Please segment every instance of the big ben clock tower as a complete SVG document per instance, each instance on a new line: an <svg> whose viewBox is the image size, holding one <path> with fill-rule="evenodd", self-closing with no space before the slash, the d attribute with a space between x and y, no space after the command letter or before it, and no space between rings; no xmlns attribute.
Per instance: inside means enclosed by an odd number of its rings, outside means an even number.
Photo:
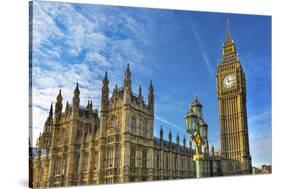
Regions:
<svg viewBox="0 0 281 189"><path fill-rule="evenodd" d="M252 169L250 152L249 147L248 126L247 119L246 96L246 81L245 74L238 58L235 45L230 33L229 20L227 23L227 32L226 39L223 45L221 62L217 68L217 90L219 110L220 135L221 145L221 153L222 157L229 160L227 166L228 174L250 174Z"/></svg>

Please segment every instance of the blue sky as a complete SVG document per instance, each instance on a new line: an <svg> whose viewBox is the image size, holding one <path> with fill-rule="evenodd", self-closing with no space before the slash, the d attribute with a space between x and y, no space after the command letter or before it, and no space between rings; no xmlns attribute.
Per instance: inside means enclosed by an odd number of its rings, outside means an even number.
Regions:
<svg viewBox="0 0 281 189"><path fill-rule="evenodd" d="M136 93L141 83L146 101L149 82L152 78L155 90L155 123L154 130L155 136L159 136L159 129L163 124L164 138L168 139L168 130L172 130L174 142L177 132L180 136L181 141L185 135L184 116L188 110L188 106L196 94L203 105L204 117L209 126L209 137L210 145L214 145L216 150L220 149L219 136L218 111L216 91L216 68L221 56L222 47L226 34L226 19L230 19L231 32L243 67L246 73L247 87L247 100L250 148L254 165L271 164L271 50L271 17L261 16L167 10L89 5L35 1L33 6L32 77L33 103L33 131L34 135L33 144L42 128L51 102L55 102L60 87L65 101L71 101L76 82L79 81L81 94L81 104L85 105L88 99L93 100L94 107L99 109L101 84L105 71L108 71L111 92L115 84L122 85L124 72L127 64L131 65L133 89Z"/></svg>

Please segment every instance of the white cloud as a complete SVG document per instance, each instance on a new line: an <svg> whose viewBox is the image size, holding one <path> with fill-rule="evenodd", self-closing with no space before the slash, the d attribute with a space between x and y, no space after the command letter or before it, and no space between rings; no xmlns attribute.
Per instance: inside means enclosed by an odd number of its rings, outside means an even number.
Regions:
<svg viewBox="0 0 281 189"><path fill-rule="evenodd" d="M163 118L156 115L155 116L155 120L157 120L165 124L167 124L167 125L176 129L184 132L185 134L186 131L175 124Z"/></svg>
<svg viewBox="0 0 281 189"><path fill-rule="evenodd" d="M123 73L128 62L131 64L135 71L145 72L145 68L142 64L143 57L142 52L138 46L145 41L137 41L136 38L139 39L145 38L144 29L138 25L134 19L121 10L115 9L110 12L104 12L104 8L89 7L89 10L84 8L88 6L82 6L80 11L76 9L73 5L68 3L42 2L35 1L34 5L32 34L33 38L32 61L32 85L33 103L34 112L33 117L34 135L33 144L34 144L40 130L42 132L43 124L48 114L48 110L51 102L55 102L59 90L61 87L65 105L66 100L71 101L76 82L78 81L80 85L80 97L82 105L86 105L88 98L92 99L94 107L99 109L102 81L105 71L109 71L110 85L111 89L116 83L120 86L122 83ZM117 37L120 32L128 33L121 38ZM120 25L125 26L125 31L120 31ZM115 35L106 35L110 32Z"/></svg>
<svg viewBox="0 0 281 189"><path fill-rule="evenodd" d="M213 77L214 75L214 73L210 62L206 51L197 30L196 26L191 22L190 21L192 31L198 44L203 57L204 62L210 75Z"/></svg>

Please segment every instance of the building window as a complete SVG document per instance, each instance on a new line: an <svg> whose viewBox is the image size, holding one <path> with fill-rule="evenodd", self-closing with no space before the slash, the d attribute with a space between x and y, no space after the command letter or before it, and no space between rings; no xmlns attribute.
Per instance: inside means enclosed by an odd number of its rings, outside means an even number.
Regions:
<svg viewBox="0 0 281 189"><path fill-rule="evenodd" d="M176 171L177 167L177 156L175 154L174 159L174 168Z"/></svg>
<svg viewBox="0 0 281 189"><path fill-rule="evenodd" d="M109 146L108 148L107 155L107 167L109 168L113 167L114 154L114 150L113 146Z"/></svg>
<svg viewBox="0 0 281 189"><path fill-rule="evenodd" d="M79 164L80 156L79 151L75 156L75 159L74 163L75 161L74 172L77 173L78 173Z"/></svg>
<svg viewBox="0 0 281 189"><path fill-rule="evenodd" d="M112 124L111 122L112 127L118 127L118 120L117 116L113 116L112 119Z"/></svg>
<svg viewBox="0 0 281 189"><path fill-rule="evenodd" d="M55 175L60 175L61 174L62 162L62 158L58 157L60 158L57 158L54 164L54 171Z"/></svg>
<svg viewBox="0 0 281 189"><path fill-rule="evenodd" d="M133 146L131 146L130 153L130 165L131 167L135 167L136 152L136 148Z"/></svg>
<svg viewBox="0 0 281 189"><path fill-rule="evenodd" d="M98 157L99 155L97 151L95 151L94 155L95 153L94 158L94 164L93 162L94 166L94 170L96 170L98 166Z"/></svg>
<svg viewBox="0 0 281 189"><path fill-rule="evenodd" d="M113 178L106 178L106 184L110 184L114 183Z"/></svg>
<svg viewBox="0 0 281 189"><path fill-rule="evenodd" d="M85 172L88 168L88 153L86 153L88 152L84 153L83 162L83 169Z"/></svg>
<svg viewBox="0 0 281 189"><path fill-rule="evenodd" d="M169 164L168 159L169 161L168 156L167 154L166 159L166 168L168 171L168 166Z"/></svg>
<svg viewBox="0 0 281 189"><path fill-rule="evenodd" d="M147 150L145 149L143 149L142 154L142 167L145 168L147 167Z"/></svg>
<svg viewBox="0 0 281 189"><path fill-rule="evenodd" d="M131 119L131 130L132 134L136 134L136 118L134 115Z"/></svg>
<svg viewBox="0 0 281 189"><path fill-rule="evenodd" d="M157 167L158 170L160 166L160 158L158 153L157 152L157 157L156 159L157 163L156 161Z"/></svg>
<svg viewBox="0 0 281 189"><path fill-rule="evenodd" d="M144 119L143 124L143 137L147 137L147 121L148 120Z"/></svg>
<svg viewBox="0 0 281 189"><path fill-rule="evenodd" d="M118 148L118 144L115 148L115 154L114 167L117 168L119 166L118 161L118 156L119 158L118 153L119 153Z"/></svg>
<svg viewBox="0 0 281 189"><path fill-rule="evenodd" d="M65 174L66 173L67 163L67 158L64 158L63 161L62 167L63 165L62 170L62 174Z"/></svg>

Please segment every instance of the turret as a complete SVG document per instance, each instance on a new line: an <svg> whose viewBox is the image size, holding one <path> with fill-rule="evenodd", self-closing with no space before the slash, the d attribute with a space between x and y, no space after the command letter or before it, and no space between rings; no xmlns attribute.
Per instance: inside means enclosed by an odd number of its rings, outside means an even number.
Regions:
<svg viewBox="0 0 281 189"><path fill-rule="evenodd" d="M212 144L211 151L211 156L214 157L215 153L214 146Z"/></svg>
<svg viewBox="0 0 281 189"><path fill-rule="evenodd" d="M109 83L108 76L107 77L107 73L106 71L105 76L103 80L102 92L101 105L101 111L106 111L107 109L108 104L109 90L109 86L108 88Z"/></svg>
<svg viewBox="0 0 281 189"><path fill-rule="evenodd" d="M169 131L169 141L171 144L172 140L172 137L171 128Z"/></svg>
<svg viewBox="0 0 281 189"><path fill-rule="evenodd" d="M51 130L51 128L50 128L53 123L52 124L53 120L53 103L51 103L51 106L49 111L49 115L45 123L44 128L44 132L47 133L45 132L50 132Z"/></svg>
<svg viewBox="0 0 281 189"><path fill-rule="evenodd" d="M77 81L76 87L74 91L73 102L73 106L79 108L80 99L79 95L80 95L79 85Z"/></svg>
<svg viewBox="0 0 281 189"><path fill-rule="evenodd" d="M117 94L118 90L117 84L116 83L114 90L113 91L113 96L112 94L114 100L115 99L117 98Z"/></svg>
<svg viewBox="0 0 281 189"><path fill-rule="evenodd" d="M69 102L68 101L66 103L65 112L66 116L69 112Z"/></svg>
<svg viewBox="0 0 281 189"><path fill-rule="evenodd" d="M183 142L183 147L186 148L186 139L184 135Z"/></svg>
<svg viewBox="0 0 281 189"><path fill-rule="evenodd" d="M162 126L161 124L160 133L160 139L162 142L163 138L163 131Z"/></svg>
<svg viewBox="0 0 281 189"><path fill-rule="evenodd" d="M139 89L138 99L140 103L143 101L142 90L141 86L140 84Z"/></svg>
<svg viewBox="0 0 281 189"><path fill-rule="evenodd" d="M80 99L79 95L80 95L79 85L77 81L76 87L74 91L74 95L72 100L73 108L73 114L78 114L79 110Z"/></svg>
<svg viewBox="0 0 281 189"><path fill-rule="evenodd" d="M92 101L88 100L87 106L86 107L89 113L92 113Z"/></svg>
<svg viewBox="0 0 281 189"><path fill-rule="evenodd" d="M127 64L127 68L125 72L124 84L124 88L127 93L131 93L131 73L130 69L129 64Z"/></svg>
<svg viewBox="0 0 281 189"><path fill-rule="evenodd" d="M209 155L209 148L208 139L204 145L204 153L207 155Z"/></svg>
<svg viewBox="0 0 281 189"><path fill-rule="evenodd" d="M53 103L51 103L51 106L49 112L49 118L53 118Z"/></svg>
<svg viewBox="0 0 281 189"><path fill-rule="evenodd" d="M61 89L60 88L59 94L58 94L56 103L55 108L55 119L57 123L60 119L62 115L62 105L63 107L62 102L63 98L61 93Z"/></svg>
<svg viewBox="0 0 281 189"><path fill-rule="evenodd" d="M91 99L89 106L89 111L92 112L93 108L92 100Z"/></svg>
<svg viewBox="0 0 281 189"><path fill-rule="evenodd" d="M152 81L151 79L149 87L148 100L148 108L153 114L154 112L154 90L152 82Z"/></svg>
<svg viewBox="0 0 281 189"><path fill-rule="evenodd" d="M209 156L209 143L207 139L206 146L206 150Z"/></svg>
<svg viewBox="0 0 281 189"><path fill-rule="evenodd" d="M179 134L177 132L176 138L176 142L178 146L179 144L179 139L180 141L179 136Z"/></svg>

